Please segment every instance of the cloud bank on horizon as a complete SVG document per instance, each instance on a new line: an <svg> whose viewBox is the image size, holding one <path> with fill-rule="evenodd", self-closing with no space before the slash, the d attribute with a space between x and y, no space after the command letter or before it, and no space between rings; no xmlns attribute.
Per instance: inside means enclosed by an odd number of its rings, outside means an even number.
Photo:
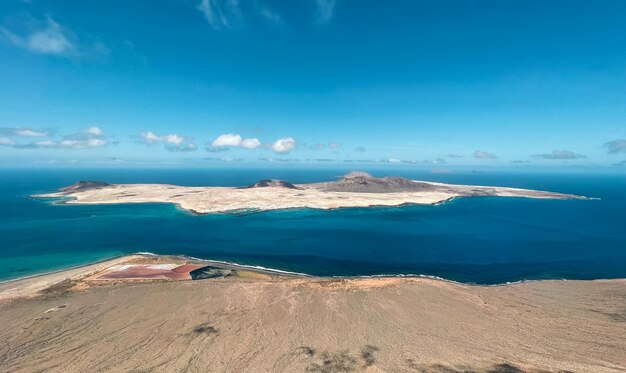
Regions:
<svg viewBox="0 0 626 373"><path fill-rule="evenodd" d="M105 134L99 127L93 126L79 131L79 132L66 135L59 139L55 138L47 132L34 130L26 128L0 128L0 134L4 133L10 137L0 136L0 145L8 146L18 149L38 149L43 148L66 149L85 149L105 147L110 143ZM25 142L19 142L14 138L34 138L43 138L42 139Z"/></svg>
<svg viewBox="0 0 626 373"><path fill-rule="evenodd" d="M533 155L533 157L546 159L559 160L583 159L587 156L580 154L578 154L568 150L554 150L550 153L545 153Z"/></svg>
<svg viewBox="0 0 626 373"><path fill-rule="evenodd" d="M376 1L306 0L291 3L274 0L204 0L150 4L129 3L114 11L106 0L94 0L86 7L69 7L57 1L46 3L18 1L0 3L0 80L3 117L0 121L0 165L28 164L52 158L121 164L130 159L167 162L193 159L220 162L269 162L364 163L414 166L567 166L606 167L623 166L626 149L626 127L620 114L626 101L626 51L613 46L626 43L626 28L619 14L626 12L626 4L605 1L573 5L565 18L557 5L532 1L524 5L505 3L486 12L478 11L484 3L444 5L435 0L405 1L384 4ZM451 6L457 16L449 18Z"/></svg>
<svg viewBox="0 0 626 373"><path fill-rule="evenodd" d="M8 128L0 128L0 146L22 149L52 148L57 149L92 149L105 147L111 143L107 138L104 131L100 127L92 126L75 133L63 136L59 139L54 138L55 132L24 127ZM257 138L245 138L238 134L229 133L219 135L207 144L206 151L211 152L220 152L238 148L252 150L257 148L270 150L277 154L286 154L297 148L298 142L292 137L280 138L270 143L263 143ZM190 137L173 133L158 135L151 131L139 133L137 142L150 146L162 143L164 149L171 152L192 152L199 149ZM377 159L342 159L346 162L426 165L449 164L443 157L430 160L413 160L393 158ZM566 161L587 158L586 156L567 150L560 150L556 149L548 153L528 155L531 158ZM626 151L626 140L614 140L603 144L609 154L614 154ZM327 144L316 143L305 148L316 151L329 150L342 148L342 144L332 141ZM486 151L476 150L471 154L475 159L484 160L498 160L498 155ZM235 161L245 161L245 158L222 157L204 157L205 160L230 162ZM301 159L294 158L290 159L269 157L262 157L255 160L275 162L298 161ZM304 161L325 162L343 161L336 158L305 158ZM367 150L362 146L356 146L351 153L363 153ZM446 156L453 159L465 158L463 155L451 153ZM513 160L509 163L530 163L530 160ZM17 142L19 138L30 139L26 142ZM625 165L623 161L612 165L619 166Z"/></svg>

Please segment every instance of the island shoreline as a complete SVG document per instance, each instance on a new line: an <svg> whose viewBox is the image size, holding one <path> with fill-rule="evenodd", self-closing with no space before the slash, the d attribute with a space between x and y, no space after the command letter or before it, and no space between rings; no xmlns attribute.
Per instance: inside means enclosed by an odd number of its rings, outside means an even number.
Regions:
<svg viewBox="0 0 626 373"><path fill-rule="evenodd" d="M243 211L260 212L266 211L310 209L328 211L349 208L368 208L389 207L398 208L409 205L440 205L461 197L517 197L541 199L564 200L568 199L589 200L595 199L578 195L509 187L450 184L413 180L396 177L386 177L380 178L361 173L350 173L336 181L301 184L292 184L279 180L263 180L247 187L201 186L190 187L167 184L110 184L100 181L82 181L51 193L33 194L30 198L62 198L56 203L64 205L77 204L171 203L182 209L198 215L225 213L235 213Z"/></svg>

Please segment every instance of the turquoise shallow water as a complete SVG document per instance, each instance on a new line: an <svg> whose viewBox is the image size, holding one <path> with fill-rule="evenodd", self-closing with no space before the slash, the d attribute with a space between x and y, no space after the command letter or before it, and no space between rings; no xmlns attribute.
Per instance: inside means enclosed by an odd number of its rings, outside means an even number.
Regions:
<svg viewBox="0 0 626 373"><path fill-rule="evenodd" d="M244 215L217 215L195 216L168 204L88 206L56 205L49 201L26 198L28 194L52 190L87 178L115 182L163 182L185 185L245 185L266 177L285 179L296 183L334 179L346 170L201 170L45 170L14 171L2 170L0 176L0 279L10 279L87 263L126 253L141 251L168 254L183 254L206 259L215 259L324 276L344 275L415 274L431 275L464 282L491 284L530 279L589 279L626 277L626 177L622 175L593 175L493 174L441 175L395 170L394 175L447 182L524 187L600 197L599 201L568 201L507 198L468 198L437 206L412 206L397 208L349 209L330 211L303 210L268 212ZM383 176L388 172L373 172Z"/></svg>

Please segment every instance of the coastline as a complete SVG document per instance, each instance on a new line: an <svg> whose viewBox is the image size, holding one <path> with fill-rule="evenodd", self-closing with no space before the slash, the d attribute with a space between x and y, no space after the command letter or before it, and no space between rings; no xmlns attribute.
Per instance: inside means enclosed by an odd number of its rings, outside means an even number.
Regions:
<svg viewBox="0 0 626 373"><path fill-rule="evenodd" d="M137 255L121 255L113 258L102 260L87 264L27 276L13 279L5 280L0 283L0 301L10 299L35 296L41 291L49 287L59 283L67 279L78 278L103 269L116 264L137 258Z"/></svg>
<svg viewBox="0 0 626 373"><path fill-rule="evenodd" d="M56 269L10 279L0 280L0 287L11 282L33 279L46 276L68 273L78 271L86 270L93 266L106 265L110 262L122 260L129 260L134 258L143 256L147 257L176 258L200 262L210 265L220 266L225 268L242 269L257 271L261 273L298 277L316 278L326 278L324 276L315 276L308 274L289 271L265 267L261 266L249 265L232 262L208 259L203 259L181 254L159 254L148 252L135 252L133 253L123 254L104 259L94 261L83 264L70 266L65 268ZM362 276L351 276L356 278ZM327 278L332 278L329 275Z"/></svg>
<svg viewBox="0 0 626 373"><path fill-rule="evenodd" d="M297 208L288 208L264 212L258 209L229 211L231 213L215 213L194 222L191 217L200 214L196 211L190 211L177 202L149 202L142 206L137 202L118 202L126 206L115 206L101 205L97 202L86 202L89 206L69 208L65 211L56 212L55 209L63 210L63 207L54 207L44 199L40 204L51 208L50 214L67 214L78 218L83 212L92 214L93 220L106 220L120 211L125 217L137 218L143 221L152 215L159 216L158 224L180 227L186 229L196 224L223 225L228 231L231 224L260 225L264 235L259 242L265 245L260 253L255 246L256 237L241 237L237 239L245 243L245 247L237 248L234 243L227 241L214 246L208 242L214 238L229 240L218 232L212 233L190 232L189 237L194 239L205 240L206 249L201 245L170 250L177 247L175 241L164 244L141 244L141 237L135 237L133 243L126 245L122 243L124 253L137 249L155 251L160 253L187 254L203 258L222 260L236 264L255 264L274 269L299 272L312 275L331 276L385 275L392 276L415 275L427 277L433 275L450 281L473 282L480 284L500 284L527 280L554 279L584 279L624 277L624 273L618 269L605 271L572 263L547 264L545 269L539 266L533 267L531 254L514 254L522 258L511 260L503 259L504 266L490 263L499 263L498 253L495 247L495 239L486 249L476 246L479 250L472 250L464 255L465 243L454 236L454 225L463 222L456 217L475 213L481 220L480 225L476 224L460 229L470 229L477 237L484 227L488 234L498 239L498 225L516 225L525 217L519 213L527 208L532 209L531 215L554 204L553 208L573 211L572 216L587 209L603 208L604 203L597 205L588 201L547 201L529 200L512 197L486 196L477 196L473 198L463 198L456 196L431 205L409 203L398 206L348 207L338 207L329 210L342 210L336 213L309 207ZM261 223L265 218L289 221L294 220L288 224L296 224L300 221L312 221L324 216L321 226L328 230L334 228L327 221L340 223L349 227L354 219L361 219L361 216L367 216L366 223L371 224L372 220L367 215L371 213L371 217L387 222L387 214L392 218L402 216L408 221L418 220L423 214L433 228L424 228L423 224L412 230L408 223L398 219L398 223L390 223L390 228L397 229L396 234L406 234L412 245L421 248L422 244L417 236L423 233L431 234L440 231L450 233L452 238L450 253L459 252L462 258L469 258L455 268L448 265L444 258L443 263L435 265L420 265L438 259L427 252L423 255L421 250L411 251L408 242L398 242L392 249L400 248L417 257L417 260L398 264L389 260L381 260L382 266L378 266L376 258L371 253L383 250L387 242L376 242L376 247L361 255L359 247L370 247L367 242L359 242L343 260L343 255L328 254L318 255L312 247L307 247L296 242L296 251L291 259L288 247L274 246L269 240L272 236L271 226ZM241 192L258 191L275 194L283 193L285 188L273 187L262 188L236 189ZM517 222L512 219L495 223L488 215L490 209L498 209L497 213L504 219L519 214ZM123 219L115 219L110 222L119 231L125 231ZM441 235L434 238L438 241L427 245L446 245L447 236ZM487 258L483 261L474 252L486 251L496 259ZM314 256L319 255L309 264L308 259L296 258L295 256L309 255L308 250ZM539 233L549 239L556 235L547 230L540 232L541 227L537 225ZM129 233L134 237L138 231L150 231L149 224L138 230L131 229ZM334 243L329 241L330 235L320 237L328 247L334 247ZM236 221L232 218L246 215L264 215ZM436 220L440 216L453 224L439 224ZM588 190L580 189L581 194L596 195ZM80 225L92 225L87 221L76 221ZM159 234L171 237L164 228ZM521 244L517 250L522 253L527 253ZM559 188L546 187L542 189L538 184L537 189L550 190ZM306 233L297 232L302 238L307 239ZM241 255L233 254L233 250L241 250ZM290 235L288 231L283 229L281 235ZM510 204L515 210L504 210ZM530 240L529 244L536 249L534 241ZM551 222L547 221L542 224L547 227ZM554 254L556 261L560 260L558 254ZM578 192L575 188L565 192ZM7 274L20 274L7 270ZM287 252L287 256L282 256L281 251ZM521 241L526 238L521 236L517 239ZM442 246L442 250L447 250L448 246ZM473 189L476 184L468 184ZM78 197L67 196L72 200ZM74 250L80 251L80 247L75 247ZM55 201L54 204L67 201ZM195 186L191 188L205 189ZM566 231L567 227L559 227ZM99 193L102 189L93 191Z"/></svg>
<svg viewBox="0 0 626 373"><path fill-rule="evenodd" d="M541 282L594 281L626 281L626 278L605 278L583 279L552 278L540 279L524 279L493 284L484 284L472 282L464 282L433 275L408 273L394 274L351 275L339 275L323 276L284 270L268 267L211 259L204 259L182 254L159 254L148 252L137 252L128 255L144 255L158 257L170 257L186 259L201 262L211 266L220 267L227 269L238 269L245 270L283 277L305 278L309 279L328 280L348 280L371 279L381 278L384 279L396 278L417 279L425 279L465 286L490 287L496 287L513 285L526 283ZM127 255L123 255L119 257L125 257Z"/></svg>
<svg viewBox="0 0 626 373"><path fill-rule="evenodd" d="M104 281L96 275L108 267L125 267L129 263L184 264L194 260L175 256L156 256L143 253L37 277L37 284L48 282L49 287L38 290L26 285L22 293L0 301L0 339L6 342L0 353L3 367L9 371L132 371L141 369L155 371L357 371L374 372L389 371L441 373L480 372L622 372L626 367L622 352L626 347L626 337L617 332L626 319L626 280L543 280L493 286L473 285L421 277L393 276L328 278L287 275L256 268L228 265L235 270L224 276L191 280L144 279ZM12 286L28 283L32 278L9 282ZM332 369L318 370L328 364Z"/></svg>
<svg viewBox="0 0 626 373"><path fill-rule="evenodd" d="M204 265L226 270L244 271L272 277L276 279L305 279L321 281L361 280L376 279L388 280L393 279L410 281L423 279L461 286L478 287L503 287L529 283L564 282L622 282L626 283L626 278L567 279L563 278L547 279L524 279L493 284L484 284L469 282L463 282L432 275L407 273L403 274L346 275L322 276L284 270L255 265L249 265L233 262L209 259L204 259L181 254L157 254L149 252L135 252L80 265L0 281L0 301L8 299L35 296L41 291L63 281L84 278L116 264L139 261L150 258L161 260L169 260L177 262L186 262Z"/></svg>

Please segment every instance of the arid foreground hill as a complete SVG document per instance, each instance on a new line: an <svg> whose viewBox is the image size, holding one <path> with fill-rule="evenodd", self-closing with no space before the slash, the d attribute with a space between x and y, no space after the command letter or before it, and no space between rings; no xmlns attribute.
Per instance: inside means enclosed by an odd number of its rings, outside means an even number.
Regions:
<svg viewBox="0 0 626 373"><path fill-rule="evenodd" d="M491 287L461 285L436 280L413 278L335 279L287 278L256 272L238 270L225 277L194 281L120 282L97 283L78 276L57 284L33 297L0 301L0 371L7 372L389 372L626 372L626 281L543 281Z"/></svg>

